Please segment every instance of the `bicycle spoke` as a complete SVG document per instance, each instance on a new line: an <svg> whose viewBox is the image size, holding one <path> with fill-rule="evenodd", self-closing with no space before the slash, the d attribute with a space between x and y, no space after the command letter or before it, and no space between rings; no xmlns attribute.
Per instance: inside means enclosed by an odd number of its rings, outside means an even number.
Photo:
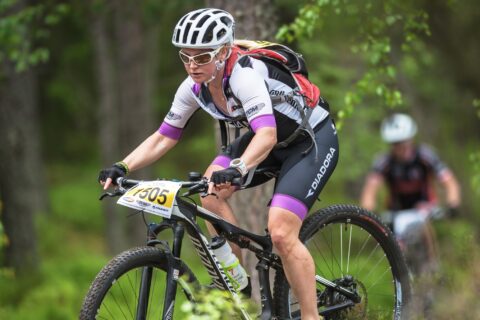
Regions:
<svg viewBox="0 0 480 320"><path fill-rule="evenodd" d="M119 286L121 292L124 299L124 301L131 316L133 319L133 313L131 309L130 310L129 300L125 295L125 290L124 292L122 285L121 287L121 282L117 282ZM127 273L127 279L131 278L130 277L129 273L128 275Z"/></svg>
<svg viewBox="0 0 480 320"><path fill-rule="evenodd" d="M352 241L352 233L353 227L354 226L350 225L349 240L348 250L347 259L347 271L346 269L347 275L349 272L350 260L350 256Z"/></svg>
<svg viewBox="0 0 480 320"><path fill-rule="evenodd" d="M339 224L340 234L340 270L342 278L344 276L343 273L343 225L341 224Z"/></svg>

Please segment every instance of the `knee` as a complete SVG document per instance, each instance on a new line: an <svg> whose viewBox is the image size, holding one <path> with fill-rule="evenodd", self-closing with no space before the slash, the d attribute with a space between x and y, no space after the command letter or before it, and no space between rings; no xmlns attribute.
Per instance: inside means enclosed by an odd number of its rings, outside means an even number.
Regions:
<svg viewBox="0 0 480 320"><path fill-rule="evenodd" d="M284 228L275 228L270 231L270 234L273 245L278 252L280 256L284 256L289 254L292 250L298 240L298 238L294 236Z"/></svg>

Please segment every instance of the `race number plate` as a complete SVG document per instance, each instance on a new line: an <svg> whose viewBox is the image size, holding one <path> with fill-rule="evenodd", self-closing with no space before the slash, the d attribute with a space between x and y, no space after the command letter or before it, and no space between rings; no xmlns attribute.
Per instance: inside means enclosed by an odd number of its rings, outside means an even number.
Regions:
<svg viewBox="0 0 480 320"><path fill-rule="evenodd" d="M147 182L142 182L128 190L117 202L118 204L140 210L167 218L170 218L173 208L175 197L178 191L181 187L181 183L169 181L145 181Z"/></svg>

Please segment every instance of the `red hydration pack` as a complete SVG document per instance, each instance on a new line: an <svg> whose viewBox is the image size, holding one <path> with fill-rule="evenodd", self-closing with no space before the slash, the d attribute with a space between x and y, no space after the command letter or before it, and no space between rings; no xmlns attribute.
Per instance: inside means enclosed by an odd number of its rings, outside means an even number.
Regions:
<svg viewBox="0 0 480 320"><path fill-rule="evenodd" d="M226 64L226 76L230 75L235 64L239 58L246 55L263 61L267 63L272 63L283 68L289 72L297 85L296 94L301 95L304 99L305 103L308 107L313 108L318 104L320 97L320 92L319 88L308 80L308 73L305 62L301 54L294 51L288 47L280 44L264 41L240 40L235 40L230 56Z"/></svg>

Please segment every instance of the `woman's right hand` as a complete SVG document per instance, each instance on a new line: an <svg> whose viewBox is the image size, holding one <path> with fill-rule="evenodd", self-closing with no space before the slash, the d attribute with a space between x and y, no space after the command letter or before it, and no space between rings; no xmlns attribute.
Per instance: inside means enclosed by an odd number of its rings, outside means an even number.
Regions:
<svg viewBox="0 0 480 320"><path fill-rule="evenodd" d="M104 190L108 189L112 183L113 184L116 185L116 181L118 177L123 177L127 174L127 170L121 165L117 163L110 167L111 168L106 168L101 170L98 177L98 181L104 186Z"/></svg>

